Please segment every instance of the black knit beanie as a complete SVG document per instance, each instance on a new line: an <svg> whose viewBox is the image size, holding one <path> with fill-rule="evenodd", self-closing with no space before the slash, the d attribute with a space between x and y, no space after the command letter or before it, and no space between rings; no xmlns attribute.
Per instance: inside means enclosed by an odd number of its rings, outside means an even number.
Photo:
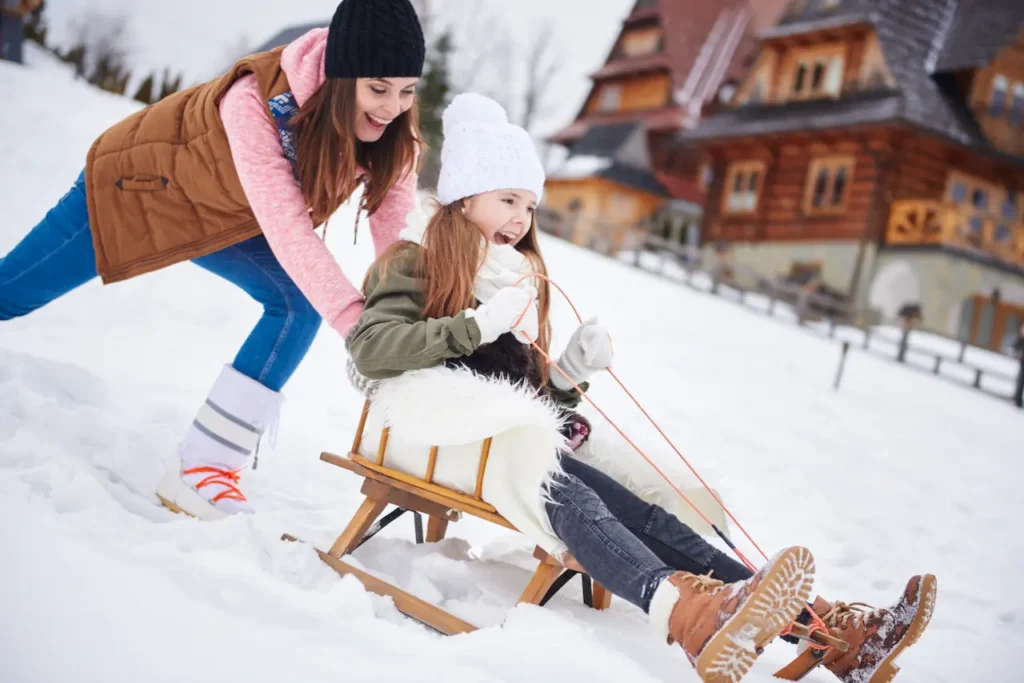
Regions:
<svg viewBox="0 0 1024 683"><path fill-rule="evenodd" d="M358 78L421 77L425 56L425 42L419 19L409 0L343 0L338 6L329 28L325 59L325 75L330 78Z"/></svg>

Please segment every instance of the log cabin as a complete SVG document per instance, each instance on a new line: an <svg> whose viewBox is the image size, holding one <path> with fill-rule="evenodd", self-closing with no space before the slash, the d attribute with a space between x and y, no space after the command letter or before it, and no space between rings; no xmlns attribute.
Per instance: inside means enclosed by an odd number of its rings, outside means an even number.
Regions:
<svg viewBox="0 0 1024 683"><path fill-rule="evenodd" d="M604 250L622 248L644 219L670 203L680 218L671 228L681 242L691 223L695 230L704 191L699 182L699 151L674 144L675 134L687 125L694 125L716 102L721 88L739 80L757 45L754 34L772 24L787 0L637 0L626 17L602 67L590 76L592 85L574 121L547 140L566 147L568 155L565 165L550 172L545 191L547 207L575 216L574 241Z"/></svg>
<svg viewBox="0 0 1024 683"><path fill-rule="evenodd" d="M1024 1L1001 0L793 0L775 25L761 34L757 57L726 108L678 135L677 144L699 146L710 174L699 239L709 250L727 245L732 260L754 267L762 276L796 280L814 272L827 289L873 318L893 319L905 304L920 304L924 327L999 351L1011 347L1024 316Z"/></svg>

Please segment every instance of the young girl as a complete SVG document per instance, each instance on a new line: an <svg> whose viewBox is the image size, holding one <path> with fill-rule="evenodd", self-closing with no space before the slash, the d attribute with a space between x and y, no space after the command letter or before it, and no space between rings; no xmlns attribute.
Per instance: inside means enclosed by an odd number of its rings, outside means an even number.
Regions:
<svg viewBox="0 0 1024 683"><path fill-rule="evenodd" d="M207 520L252 510L237 483L264 433L276 425L282 390L309 350L322 322L344 337L362 311L362 298L315 231L364 183L363 205L369 215L369 232L378 255L394 242L415 202L417 157L421 142L414 100L426 50L420 24L410 0L342 0L328 29L313 29L282 48L244 57L222 76L170 96L127 117L98 136L74 185L9 254L0 258L0 321L28 315L98 276L107 285L188 260L231 283L263 305L263 313L231 363L223 365L156 489L164 505Z"/></svg>
<svg viewBox="0 0 1024 683"><path fill-rule="evenodd" d="M612 363L612 347L608 333L593 320L578 327L556 363L573 381L548 368L531 343L546 349L550 338L548 288L544 280L524 276L544 272L533 214L543 190L544 173L528 134L508 122L501 106L477 94L458 95L445 112L438 210L422 230L409 229L371 268L364 284L365 310L347 339L354 378L371 398L365 434L389 427L385 464L422 476L431 444L439 446L433 480L464 491L473 491L481 440L492 437L483 485L483 498L536 543L557 556L568 550L595 580L647 613L657 638L680 644L704 681L737 681L749 670L760 651L794 619L810 621L804 610L815 571L810 551L795 546L779 552L755 574L714 547L665 510L644 501L609 477L571 457L572 449L590 429L572 411L581 399L572 382L585 391L588 377ZM827 653L825 665L847 683L886 682L896 673L891 659L919 636L929 618L935 590L934 576L914 576L894 608L875 610L818 599L812 607L834 633L851 644L848 653ZM378 443L364 438L362 453L375 458Z"/></svg>

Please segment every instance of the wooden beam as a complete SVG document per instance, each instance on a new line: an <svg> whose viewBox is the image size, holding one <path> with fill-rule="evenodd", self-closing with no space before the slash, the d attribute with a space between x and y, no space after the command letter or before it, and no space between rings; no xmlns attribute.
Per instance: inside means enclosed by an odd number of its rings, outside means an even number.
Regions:
<svg viewBox="0 0 1024 683"><path fill-rule="evenodd" d="M405 491L372 479L365 479L361 491L364 495L384 500L388 503L398 507L430 515L432 519L436 518L446 521L459 521L459 512L439 503L429 500L411 492Z"/></svg>
<svg viewBox="0 0 1024 683"><path fill-rule="evenodd" d="M330 556L340 557L350 552L363 537L387 505L387 501L382 499L366 497L344 530L336 540L329 552Z"/></svg>
<svg viewBox="0 0 1024 683"><path fill-rule="evenodd" d="M540 562L536 570L530 580L526 588L518 600L519 603L537 604L541 601L548 590L564 569L559 565Z"/></svg>
<svg viewBox="0 0 1024 683"><path fill-rule="evenodd" d="M453 497L444 487L433 485L428 488L421 484L412 484L390 477L360 463L348 458L325 452L321 454L321 460L348 470L366 478L377 480L400 489L408 491L427 499L485 520L490 521L513 530L517 528L496 512L492 506L482 507L480 502L466 496Z"/></svg>
<svg viewBox="0 0 1024 683"><path fill-rule="evenodd" d="M366 589L379 595L391 597L397 609L406 615L446 635L454 635L473 632L478 628L434 605L412 595L381 579L314 548L321 560L342 576L351 575L360 581ZM285 534L281 539L287 541L298 541L295 537Z"/></svg>
<svg viewBox="0 0 1024 683"><path fill-rule="evenodd" d="M492 441L491 437L484 439L481 452L481 456L478 467L474 497L477 500L482 500L482 492L484 475Z"/></svg>
<svg viewBox="0 0 1024 683"><path fill-rule="evenodd" d="M428 519L428 523L425 542L438 542L444 539L448 526L449 520L431 515Z"/></svg>

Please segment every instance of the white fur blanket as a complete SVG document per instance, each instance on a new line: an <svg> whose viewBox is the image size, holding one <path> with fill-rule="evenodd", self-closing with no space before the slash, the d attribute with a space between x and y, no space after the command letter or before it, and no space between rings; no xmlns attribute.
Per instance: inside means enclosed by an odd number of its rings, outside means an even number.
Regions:
<svg viewBox="0 0 1024 683"><path fill-rule="evenodd" d="M544 510L547 489L553 474L559 470L557 454L567 446L559 431L562 423L551 401L539 400L530 386L482 377L468 370L441 367L408 372L376 384L359 453L371 459L376 457L381 429L390 427L384 464L414 476L425 476L431 446L438 445L433 481L470 495L474 492L483 441L492 438L483 483L482 495L500 514L549 553L560 555L566 547L553 533Z"/></svg>

